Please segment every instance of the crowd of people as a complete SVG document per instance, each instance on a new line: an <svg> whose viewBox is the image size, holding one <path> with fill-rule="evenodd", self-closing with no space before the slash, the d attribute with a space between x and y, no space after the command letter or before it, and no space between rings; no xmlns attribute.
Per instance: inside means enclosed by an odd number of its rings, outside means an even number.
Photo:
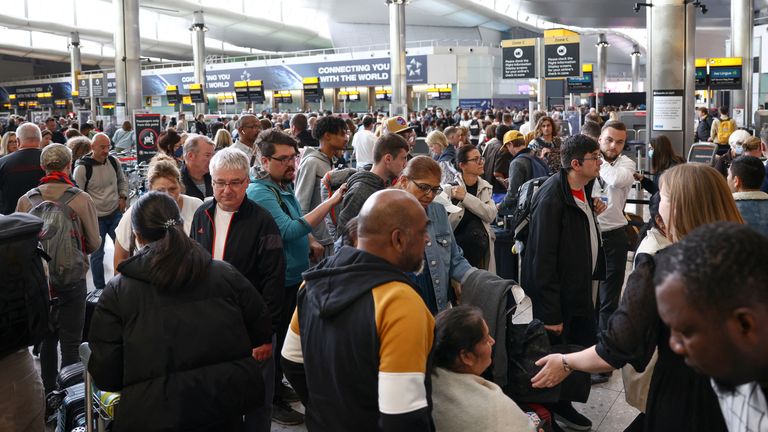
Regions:
<svg viewBox="0 0 768 432"><path fill-rule="evenodd" d="M627 430L668 431L766 430L768 355L768 182L764 160L768 155L768 130L756 137L733 130L726 151L710 165L684 162L665 135L655 136L647 144L650 172L641 174L626 153L627 129L611 112L587 113L576 134L563 113L508 109L474 110L430 108L407 116L248 113L208 123L205 118L163 120L164 129L146 175L146 192L131 202L127 178L115 151L130 150L136 138L129 121L111 135L71 120L50 118L42 125L14 120L0 142L0 214L40 211L41 202L71 210L80 268L69 283L53 282L63 269L51 269L49 281L58 319L39 346L41 376L10 375L2 371L28 370L34 361L26 345L0 359L0 387L14 389L0 399L0 430L43 430L46 395L55 389L58 370L76 362L86 320L87 273L101 294L90 321L88 370L99 389L121 393L112 430L229 430L270 431L271 423L306 424L309 431L396 430L456 430L527 431L590 430L592 422L574 408L592 384L608 381L613 371L624 367L627 392L639 397L632 403L641 413ZM650 215L638 245L631 243L625 207L631 189L638 183L651 194ZM517 353L510 335L515 324L528 336L540 332L538 345ZM519 242L513 249L495 244L507 216ZM114 275L105 275L104 257L108 236L114 244ZM507 371L532 352L538 354L522 375ZM727 114L711 126L709 136L719 144ZM521 264L509 281L507 264L512 254ZM424 137L429 153L417 154L417 137ZM520 322L526 304L530 317Z"/></svg>

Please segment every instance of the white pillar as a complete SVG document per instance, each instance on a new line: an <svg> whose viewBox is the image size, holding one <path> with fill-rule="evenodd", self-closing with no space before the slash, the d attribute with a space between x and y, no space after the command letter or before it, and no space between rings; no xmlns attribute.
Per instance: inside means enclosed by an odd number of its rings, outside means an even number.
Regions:
<svg viewBox="0 0 768 432"><path fill-rule="evenodd" d="M405 6L406 0L387 0L389 7L390 52L391 64L391 68L390 72L392 87L392 93L390 107L390 116L401 115L407 119L407 87L406 74L405 33L406 29L405 16Z"/></svg>
<svg viewBox="0 0 768 432"><path fill-rule="evenodd" d="M192 32L192 40L195 82L201 84L205 95L207 96L205 69L205 61L206 57L205 48L205 32L208 30L204 23L203 10L194 12L192 25L190 29ZM197 114L203 114L207 113L208 103L197 103L196 108Z"/></svg>
<svg viewBox="0 0 768 432"><path fill-rule="evenodd" d="M732 108L744 108L744 125L749 126L752 122L753 115L752 102L752 65L753 51L752 53L753 32L754 0L731 0L731 55L735 57L740 57L743 59L742 68L742 90L736 90L732 91Z"/></svg>
<svg viewBox="0 0 768 432"><path fill-rule="evenodd" d="M134 111L142 108L142 87L140 61L140 37L139 14L139 0L114 0L117 20L114 36L115 56L116 94L115 112L118 124L131 119Z"/></svg>

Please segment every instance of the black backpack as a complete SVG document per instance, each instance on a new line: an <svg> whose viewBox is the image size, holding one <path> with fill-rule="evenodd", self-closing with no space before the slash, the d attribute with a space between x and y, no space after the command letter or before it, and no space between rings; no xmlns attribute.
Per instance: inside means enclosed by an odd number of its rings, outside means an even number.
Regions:
<svg viewBox="0 0 768 432"><path fill-rule="evenodd" d="M537 193L540 188L549 177L545 176L532 179L522 184L518 191L518 196L517 207L514 212L513 216L514 226L514 239L524 242L527 241L528 233L528 228L532 213L532 205Z"/></svg>
<svg viewBox="0 0 768 432"><path fill-rule="evenodd" d="M0 358L26 347L39 343L48 330L48 320L50 301L47 279L45 274L43 262L45 254L39 247L38 239L44 223L39 217L24 213L15 213L7 216L0 215L0 290Z"/></svg>
<svg viewBox="0 0 768 432"><path fill-rule="evenodd" d="M470 136L475 137L479 136L481 132L481 128L478 120L476 119L472 119L474 120L471 120L468 127Z"/></svg>

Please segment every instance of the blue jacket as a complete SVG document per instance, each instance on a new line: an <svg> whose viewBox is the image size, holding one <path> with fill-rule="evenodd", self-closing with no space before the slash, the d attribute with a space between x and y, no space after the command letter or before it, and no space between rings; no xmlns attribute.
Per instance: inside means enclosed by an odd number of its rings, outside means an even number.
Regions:
<svg viewBox="0 0 768 432"><path fill-rule="evenodd" d="M750 192L738 192L733 194L735 201L737 207L746 224L762 234L768 236L768 195L761 191L754 191Z"/></svg>
<svg viewBox="0 0 768 432"><path fill-rule="evenodd" d="M456 241L444 205L432 202L427 209L427 216L431 223L428 226L429 240L425 249L426 260L425 264L429 269L437 303L438 311L444 310L448 307L449 297L450 279L461 283L473 268L463 256L463 252Z"/></svg>
<svg viewBox="0 0 768 432"><path fill-rule="evenodd" d="M284 189L279 186L267 175L262 174L257 177L253 177L247 189L247 197L268 211L272 216L282 236L286 262L285 285L289 286L301 283L302 279L302 273L309 268L309 247L308 234L312 232L312 228L303 217L301 208L291 185Z"/></svg>

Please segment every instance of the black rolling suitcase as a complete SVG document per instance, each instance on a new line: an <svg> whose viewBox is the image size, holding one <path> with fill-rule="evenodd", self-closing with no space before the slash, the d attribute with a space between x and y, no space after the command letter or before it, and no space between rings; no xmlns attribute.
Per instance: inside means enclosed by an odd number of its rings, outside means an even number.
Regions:
<svg viewBox="0 0 768 432"><path fill-rule="evenodd" d="M69 432L76 428L86 426L86 414L85 399L86 395L84 383L78 383L65 389L66 395L58 409L57 418L58 418L57 425L55 432Z"/></svg>
<svg viewBox="0 0 768 432"><path fill-rule="evenodd" d="M83 383L85 379L84 376L85 369L81 362L77 362L62 368L57 376L57 387L59 390L63 390L79 383Z"/></svg>
<svg viewBox="0 0 768 432"><path fill-rule="evenodd" d="M88 336L90 327L91 319L95 310L96 306L98 302L103 289L96 289L86 295L86 308L84 325L83 334L83 342L88 342Z"/></svg>

